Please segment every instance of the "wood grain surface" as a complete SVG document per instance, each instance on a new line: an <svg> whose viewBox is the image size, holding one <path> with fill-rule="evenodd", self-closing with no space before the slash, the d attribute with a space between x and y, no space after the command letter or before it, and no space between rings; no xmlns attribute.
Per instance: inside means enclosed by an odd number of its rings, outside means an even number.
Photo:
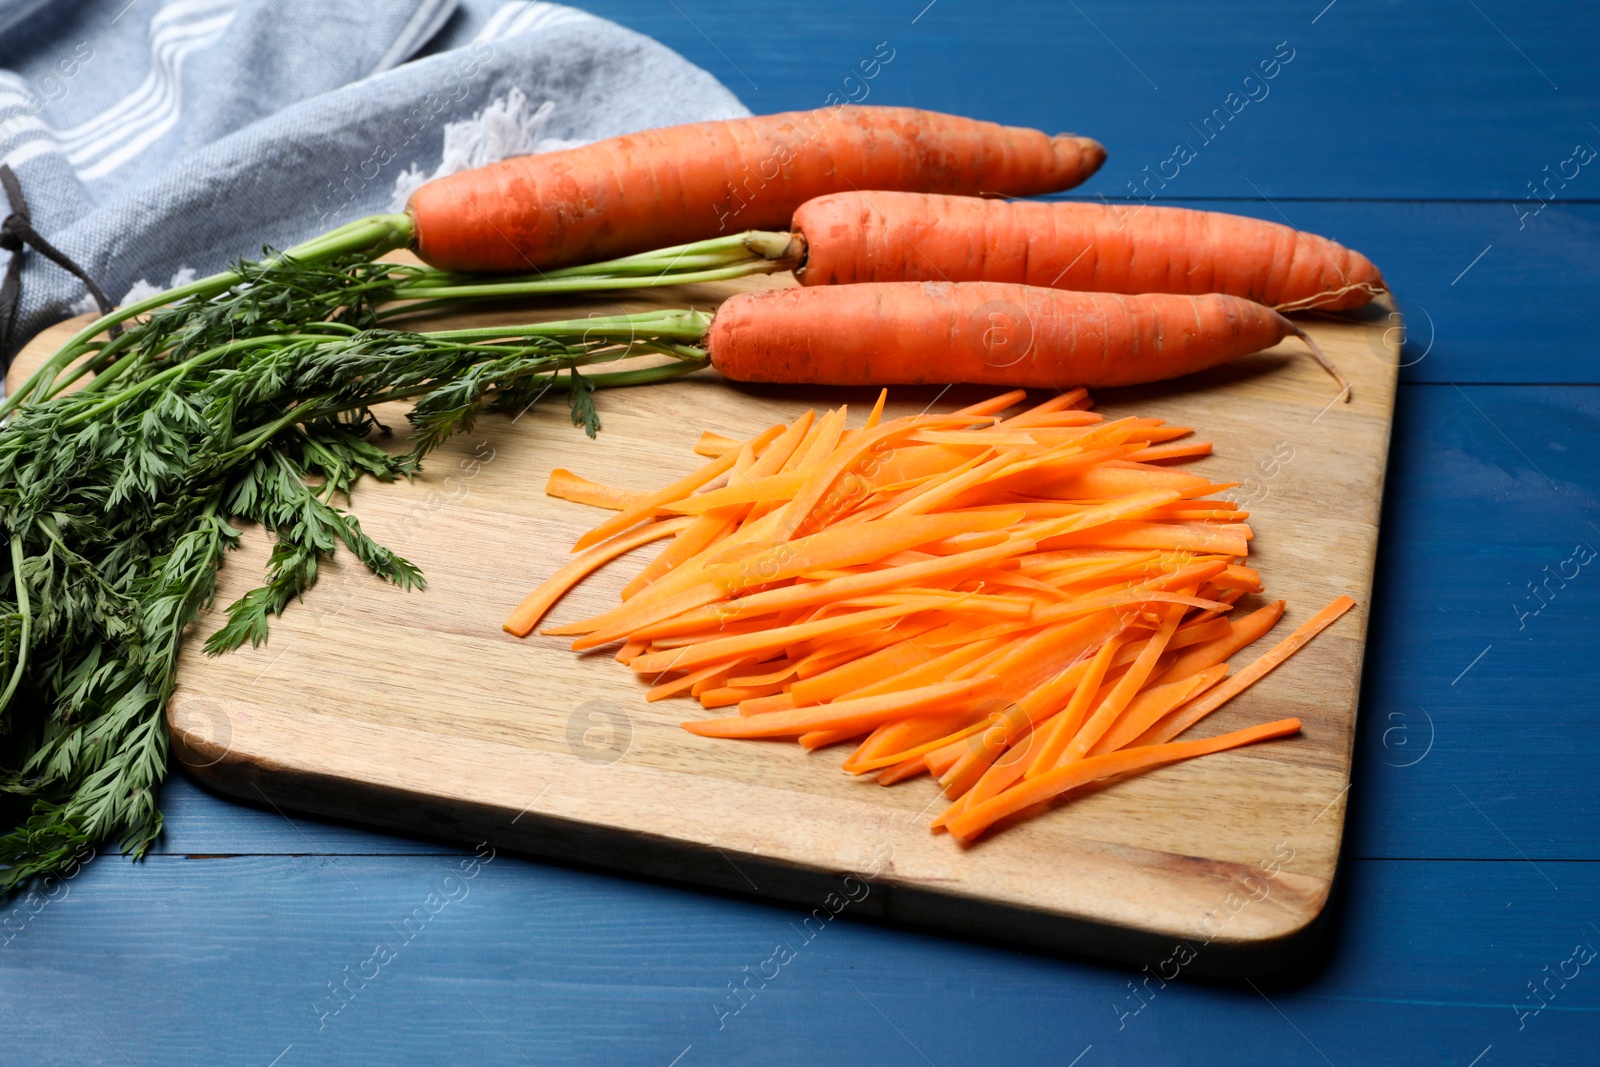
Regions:
<svg viewBox="0 0 1600 1067"><path fill-rule="evenodd" d="M1085 791L1070 803L967 849L926 829L939 797L926 778L887 789L840 772L841 748L808 754L793 745L692 737L676 724L703 713L688 699L646 704L641 683L607 654L573 655L559 639L508 637L498 624L600 513L543 495L543 481L555 465L629 488L657 485L698 464L691 445L704 427L742 436L811 407L849 401L860 419L872 397L862 392L731 387L708 372L666 385L601 394L602 433L592 442L571 426L561 400L516 418L490 417L434 455L412 483L359 486L352 504L368 532L423 567L429 589L407 595L374 579L344 554L325 567L316 589L275 624L267 646L209 659L189 640L169 718L179 760L213 787L259 803L266 794L303 810L811 905L870 877L873 888L856 912L1120 958L1150 958L1181 939L1197 951L1193 972L1254 970L1289 959L1311 933L1327 899L1340 847L1398 354L1388 305L1351 318L1303 320L1356 385L1350 405L1294 342L1180 383L1100 393L1105 412L1152 414L1195 427L1217 450L1194 468L1218 481L1237 481L1257 535L1251 550L1270 596L1289 600L1285 630L1346 591L1359 608L1197 732L1207 734L1294 714L1305 720L1303 736L1192 762ZM631 301L485 311L451 321L504 322L653 306L711 306L734 288L788 284L767 278L738 285L655 291ZM558 606L553 619L579 618L611 603L649 549L602 571ZM221 604L260 582L269 538L252 528L221 573ZM969 403L981 390L904 390L892 395L888 415ZM11 371L14 381L71 331L67 323L37 338ZM197 639L220 624L216 609L199 623ZM383 416L402 441L403 411Z"/></svg>

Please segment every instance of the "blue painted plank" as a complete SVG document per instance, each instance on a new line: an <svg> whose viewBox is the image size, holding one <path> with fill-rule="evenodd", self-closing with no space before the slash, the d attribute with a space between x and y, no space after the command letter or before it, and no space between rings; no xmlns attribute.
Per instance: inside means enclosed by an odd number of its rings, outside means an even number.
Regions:
<svg viewBox="0 0 1600 1067"><path fill-rule="evenodd" d="M1600 707L1600 676L1594 621L1600 614L1600 473L1593 462L1600 435L1600 388L1452 387L1447 385L1403 388L1397 413L1369 639L1349 854L1371 856L1594 857L1600 822L1592 775L1600 750L1593 724Z"/></svg>
<svg viewBox="0 0 1600 1067"><path fill-rule="evenodd" d="M1111 160L1087 189L1117 196L1162 170L1179 143L1192 146L1193 160L1166 166L1165 196L1250 196L1250 181L1271 197L1525 198L1584 141L1600 147L1594 120L1600 84L1591 54L1600 33L1600 7L1551 2L1411 3L1312 3L1118 4L1105 0L1044 4L909 0L873 4L772 6L752 0L689 0L643 5L622 0L581 0L579 6L655 37L719 77L758 113L823 106L830 98L924 107L1098 137L1111 149ZM1600 197L1595 168L1571 164L1564 196ZM893 60L864 81L859 63L872 58L878 41L893 49ZM1271 80L1258 80L1262 63L1278 63Z"/></svg>
<svg viewBox="0 0 1600 1067"><path fill-rule="evenodd" d="M1576 944L1600 945L1592 926L1600 866L1551 864L1564 889L1553 892L1526 863L1351 863L1337 903L1342 919L1327 959L1297 981L1241 986L1197 984L1164 955L1145 974L852 920L805 923L805 910L716 897L497 856L485 863L435 857L156 859L137 870L115 859L97 859L31 912L1 915L0 978L10 991L0 1012L0 1041L37 1063L279 1064L426 1062L667 1064L728 1063L1067 1063L1088 1047L1083 1064L1149 1063L1183 1041L1182 1063L1323 1063L1467 1064L1492 1044L1495 1064L1583 1062L1600 1014L1600 963L1567 964L1538 1011L1527 986L1568 961Z"/></svg>

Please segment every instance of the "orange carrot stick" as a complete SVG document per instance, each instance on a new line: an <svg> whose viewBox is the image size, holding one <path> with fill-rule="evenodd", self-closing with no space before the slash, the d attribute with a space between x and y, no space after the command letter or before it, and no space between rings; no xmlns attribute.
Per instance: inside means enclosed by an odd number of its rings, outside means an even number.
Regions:
<svg viewBox="0 0 1600 1067"><path fill-rule="evenodd" d="M817 510L841 476L858 464L874 449L922 428L965 424L968 417L920 415L854 434L847 444L842 442L833 454L820 462L811 479L784 508L774 540L785 541L819 531L831 519L831 515L818 515Z"/></svg>
<svg viewBox="0 0 1600 1067"><path fill-rule="evenodd" d="M563 468L554 468L548 477L545 491L547 495L571 501L614 510L624 510L637 504L646 495L640 492L621 489L591 481Z"/></svg>
<svg viewBox="0 0 1600 1067"><path fill-rule="evenodd" d="M1183 606L1169 606L1164 611L1161 626L1145 646L1127 672L1092 712L1088 719L1068 743L1060 758L1063 763L1079 759L1109 731L1153 673L1157 661L1176 630L1184 611Z"/></svg>
<svg viewBox="0 0 1600 1067"><path fill-rule="evenodd" d="M1243 670L1154 726L1132 742L1133 746L1161 744L1178 735L1252 685L1278 666L1356 604L1353 599L1345 595L1339 597Z"/></svg>
<svg viewBox="0 0 1600 1067"><path fill-rule="evenodd" d="M742 443L738 440L708 430L703 431L694 448L695 452L700 455L715 458L731 454L736 454Z"/></svg>
<svg viewBox="0 0 1600 1067"><path fill-rule="evenodd" d="M750 479L740 479L738 484L731 484L721 488L691 495L661 506L660 510L691 515L701 514L733 505L760 503L788 500L806 482L803 471L777 473Z"/></svg>
<svg viewBox="0 0 1600 1067"><path fill-rule="evenodd" d="M664 488L648 494L618 514L581 536L575 545L575 549L582 549L648 518L659 505L677 500L732 469L736 458L730 455L718 458ZM783 426L774 426L766 432L773 438L783 431Z"/></svg>
<svg viewBox="0 0 1600 1067"><path fill-rule="evenodd" d="M928 768L926 761L923 757L917 756L885 769L878 776L879 783L884 786L892 785L927 772Z"/></svg>
<svg viewBox="0 0 1600 1067"><path fill-rule="evenodd" d="M653 702L689 691L698 683L715 677L719 674L726 673L730 668L730 663L725 661L712 664L682 675L675 679L656 685L646 693L646 699Z"/></svg>
<svg viewBox="0 0 1600 1067"><path fill-rule="evenodd" d="M1090 757L1126 747L1156 722L1186 702L1209 689L1224 678L1228 672L1227 663L1221 663L1163 685L1153 685L1140 692L1113 726L1086 752Z"/></svg>
<svg viewBox="0 0 1600 1067"><path fill-rule="evenodd" d="M693 670L703 664L731 657L773 652L803 641L881 626L901 616L928 610L926 601L914 600L891 606L878 606L809 622L769 628L703 641L696 644L646 654L637 658L629 666L637 673L653 673L671 670Z"/></svg>
<svg viewBox="0 0 1600 1067"><path fill-rule="evenodd" d="M948 831L959 840L967 843L1001 819L1098 779L1131 773L1270 739L1293 735L1300 731L1300 720L1291 718L1244 729L1212 738L1126 749L1076 761L1017 784L999 795L962 813L947 824Z"/></svg>
<svg viewBox="0 0 1600 1067"><path fill-rule="evenodd" d="M986 677L958 682L944 683L873 697L838 701L812 708L772 712L768 714L683 722L684 729L701 736L739 738L797 737L808 732L858 726L864 732L881 722L905 715L932 714L973 698L994 685L994 679Z"/></svg>
<svg viewBox="0 0 1600 1067"><path fill-rule="evenodd" d="M1027 395L1025 390L1015 389L997 395L989 399L958 409L954 414L984 417L997 414L1025 400Z"/></svg>
<svg viewBox="0 0 1600 1067"><path fill-rule="evenodd" d="M1016 524L1021 519L1021 512L998 512L991 515L919 515L848 526L832 527L792 541L772 545L742 560L707 564L707 572L728 591L773 583L821 569L844 567L870 562L887 554L970 531L1002 529Z"/></svg>
<svg viewBox="0 0 1600 1067"><path fill-rule="evenodd" d="M1104 642L1085 668L1076 684L1069 702L1050 722L1035 745L1033 759L1024 773L1029 777L1034 777L1057 764L1067 745L1080 728L1113 660L1121 646L1121 638L1115 635ZM1058 684L1058 691L1039 694L1041 703L1055 704L1059 690L1065 689L1067 680L1063 677Z"/></svg>
<svg viewBox="0 0 1600 1067"><path fill-rule="evenodd" d="M560 568L521 602L503 624L503 630L520 637L527 636L546 612L572 587L603 564L642 545L680 531L687 526L689 519L672 518L627 531L592 547Z"/></svg>
<svg viewBox="0 0 1600 1067"><path fill-rule="evenodd" d="M1285 609L1285 602L1277 601L1231 623L1229 633L1225 636L1195 646L1178 657L1167 669L1154 679L1153 684L1162 684L1178 680L1226 661L1238 652L1269 632L1281 617Z"/></svg>

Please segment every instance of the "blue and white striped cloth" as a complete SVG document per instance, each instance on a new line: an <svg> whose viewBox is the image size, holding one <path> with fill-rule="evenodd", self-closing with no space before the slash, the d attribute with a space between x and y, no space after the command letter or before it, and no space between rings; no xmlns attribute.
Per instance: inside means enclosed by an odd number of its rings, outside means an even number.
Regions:
<svg viewBox="0 0 1600 1067"><path fill-rule="evenodd" d="M655 126L749 114L736 97L708 74L650 39L575 9L551 3L493 0L91 0L80 3L0 0L0 160L17 172L38 232L83 267L117 303L223 268L240 255L259 255L264 244L279 249L362 215L397 209L411 190L429 178L491 161ZM14 345L70 314L94 308L81 282L33 251L27 251Z"/></svg>

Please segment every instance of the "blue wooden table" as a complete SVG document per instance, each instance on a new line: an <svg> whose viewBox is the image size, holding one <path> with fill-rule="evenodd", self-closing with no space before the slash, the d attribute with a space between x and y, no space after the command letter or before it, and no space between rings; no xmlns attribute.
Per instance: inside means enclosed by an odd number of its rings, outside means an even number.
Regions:
<svg viewBox="0 0 1600 1067"><path fill-rule="evenodd" d="M1360 248L1380 264L1410 318L1388 485L1346 848L1326 942L1295 973L1249 984L1208 984L859 921L838 922L802 944L776 977L744 983L782 941L795 946L796 909L360 830L218 799L180 778L165 790L168 835L143 864L101 855L66 882L0 910L0 1063L475 1063L803 1064L1134 1063L1452 1064L1467 1067L1600 1062L1600 732L1600 390L1600 157L1600 8L1523 0L1181 4L935 2L762 4L747 0L592 0L583 6L662 40L723 79L757 112L819 106L834 97L921 106L1102 138L1111 160L1083 192L1216 207L1290 222ZM857 64L893 52L867 81Z"/></svg>

